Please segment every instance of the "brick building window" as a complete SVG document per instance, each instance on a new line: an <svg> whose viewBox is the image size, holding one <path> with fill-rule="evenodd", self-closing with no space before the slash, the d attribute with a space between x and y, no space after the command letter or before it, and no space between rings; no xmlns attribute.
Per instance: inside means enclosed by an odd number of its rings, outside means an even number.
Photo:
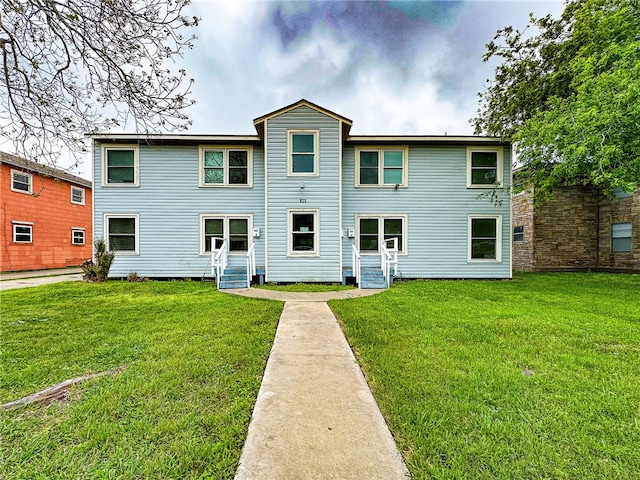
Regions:
<svg viewBox="0 0 640 480"><path fill-rule="evenodd" d="M33 239L33 224L29 222L13 222L13 241L16 243L32 243Z"/></svg>
<svg viewBox="0 0 640 480"><path fill-rule="evenodd" d="M618 223L616 224L612 224L611 233L611 246L612 252L623 252L628 253L632 251L632 223Z"/></svg>
<svg viewBox="0 0 640 480"><path fill-rule="evenodd" d="M84 205L85 203L85 191L84 189L79 187L71 186L71 203L75 204Z"/></svg>
<svg viewBox="0 0 640 480"><path fill-rule="evenodd" d="M79 245L81 246L85 244L85 229L83 228L78 227L74 227L71 229L72 233L72 244L75 245Z"/></svg>
<svg viewBox="0 0 640 480"><path fill-rule="evenodd" d="M27 173L22 172L15 170L11 170L11 190L17 192L29 194L33 193L32 192L32 175Z"/></svg>
<svg viewBox="0 0 640 480"><path fill-rule="evenodd" d="M513 229L513 242L523 242L524 240L524 226L514 226Z"/></svg>

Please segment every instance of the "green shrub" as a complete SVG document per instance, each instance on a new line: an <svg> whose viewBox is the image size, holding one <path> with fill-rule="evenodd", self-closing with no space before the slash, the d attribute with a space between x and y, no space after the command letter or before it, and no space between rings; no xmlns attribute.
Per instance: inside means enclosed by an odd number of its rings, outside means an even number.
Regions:
<svg viewBox="0 0 640 480"><path fill-rule="evenodd" d="M105 240L100 238L94 242L95 252L95 262L91 259L86 261L82 264L83 276L83 280L91 282L103 282L107 280L110 268L114 258L114 253L107 250L107 246Z"/></svg>

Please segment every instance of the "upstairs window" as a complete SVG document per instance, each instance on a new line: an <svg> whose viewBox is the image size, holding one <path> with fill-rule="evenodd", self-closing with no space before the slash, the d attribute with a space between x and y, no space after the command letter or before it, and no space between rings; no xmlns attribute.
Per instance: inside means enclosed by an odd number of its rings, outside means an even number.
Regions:
<svg viewBox="0 0 640 480"><path fill-rule="evenodd" d="M407 168L408 148L365 148L356 150L356 186L389 186L391 187L407 185Z"/></svg>
<svg viewBox="0 0 640 480"><path fill-rule="evenodd" d="M467 187L472 188L483 188L498 187L502 186L503 168L503 153L501 148L475 148L469 147L467 150Z"/></svg>
<svg viewBox="0 0 640 480"><path fill-rule="evenodd" d="M381 245L386 245L388 249L393 247L392 239L397 239L397 247L399 253L406 253L406 216L379 216L367 215L365 216L358 216L357 220L358 232L358 240L357 244L361 253L379 253Z"/></svg>
<svg viewBox="0 0 640 480"><path fill-rule="evenodd" d="M252 149L248 148L218 147L200 147L200 186L214 187L235 186L241 186L246 187L252 185Z"/></svg>
<svg viewBox="0 0 640 480"><path fill-rule="evenodd" d="M71 186L71 203L75 204L84 205L85 203L85 190L82 188Z"/></svg>
<svg viewBox="0 0 640 480"><path fill-rule="evenodd" d="M16 243L32 243L33 239L32 236L33 224L29 222L13 222L13 241Z"/></svg>
<svg viewBox="0 0 640 480"><path fill-rule="evenodd" d="M32 192L32 175L28 173L21 172L16 170L11 170L11 190L17 192L29 194L33 193Z"/></svg>
<svg viewBox="0 0 640 480"><path fill-rule="evenodd" d="M468 261L501 261L501 215L494 216L469 216L469 244Z"/></svg>
<svg viewBox="0 0 640 480"><path fill-rule="evenodd" d="M319 174L318 163L318 131L288 131L288 175L296 175L311 176Z"/></svg>
<svg viewBox="0 0 640 480"><path fill-rule="evenodd" d="M134 146L120 146L116 147L104 147L103 151L104 185L134 186L138 186L138 148Z"/></svg>
<svg viewBox="0 0 640 480"><path fill-rule="evenodd" d="M616 224L612 224L611 233L611 252L628 253L632 251L632 223L618 223Z"/></svg>

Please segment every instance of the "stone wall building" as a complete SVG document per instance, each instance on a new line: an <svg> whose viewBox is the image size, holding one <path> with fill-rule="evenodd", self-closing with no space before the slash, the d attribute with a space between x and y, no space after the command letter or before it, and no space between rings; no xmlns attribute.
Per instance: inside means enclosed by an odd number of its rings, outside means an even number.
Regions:
<svg viewBox="0 0 640 480"><path fill-rule="evenodd" d="M514 195L512 204L513 212L513 269L519 271L556 271L595 270L640 272L640 189L633 194L620 193L613 199L609 199L585 187L577 186L557 189L552 199L542 202L534 208L532 194L524 192Z"/></svg>

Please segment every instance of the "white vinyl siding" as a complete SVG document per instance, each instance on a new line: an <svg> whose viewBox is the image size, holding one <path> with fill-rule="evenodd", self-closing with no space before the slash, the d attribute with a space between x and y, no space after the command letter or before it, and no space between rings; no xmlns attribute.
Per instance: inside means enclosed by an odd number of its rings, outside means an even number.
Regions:
<svg viewBox="0 0 640 480"><path fill-rule="evenodd" d="M137 255L139 252L139 219L138 215L124 214L106 214L104 219L105 229L105 237L107 240L107 246L108 250L121 254Z"/></svg>
<svg viewBox="0 0 640 480"><path fill-rule="evenodd" d="M85 190L82 188L71 186L71 203L80 205L84 205L85 203Z"/></svg>
<svg viewBox="0 0 640 480"><path fill-rule="evenodd" d="M199 185L202 187L251 187L253 183L253 149L250 147L220 146L199 146Z"/></svg>
<svg viewBox="0 0 640 480"><path fill-rule="evenodd" d="M32 193L32 176L31 174L15 170L11 170L11 190L15 192L30 194Z"/></svg>
<svg viewBox="0 0 640 480"><path fill-rule="evenodd" d="M618 223L616 224L612 224L611 233L611 250L615 253L628 253L632 251L632 223Z"/></svg>
<svg viewBox="0 0 640 480"><path fill-rule="evenodd" d="M289 176L318 176L319 174L318 130L288 130L287 135L288 167L287 172Z"/></svg>
<svg viewBox="0 0 640 480"><path fill-rule="evenodd" d="M103 174L102 179L103 186L139 186L139 150L137 146L125 145L119 145L117 146L105 146L102 150L102 170Z"/></svg>
<svg viewBox="0 0 640 480"><path fill-rule="evenodd" d="M360 147L356 149L356 186L361 187L377 187L381 186L392 187L406 187L408 184L408 148L406 147Z"/></svg>
<svg viewBox="0 0 640 480"><path fill-rule="evenodd" d="M501 187L503 183L503 149L498 147L467 147L467 188L492 188Z"/></svg>

